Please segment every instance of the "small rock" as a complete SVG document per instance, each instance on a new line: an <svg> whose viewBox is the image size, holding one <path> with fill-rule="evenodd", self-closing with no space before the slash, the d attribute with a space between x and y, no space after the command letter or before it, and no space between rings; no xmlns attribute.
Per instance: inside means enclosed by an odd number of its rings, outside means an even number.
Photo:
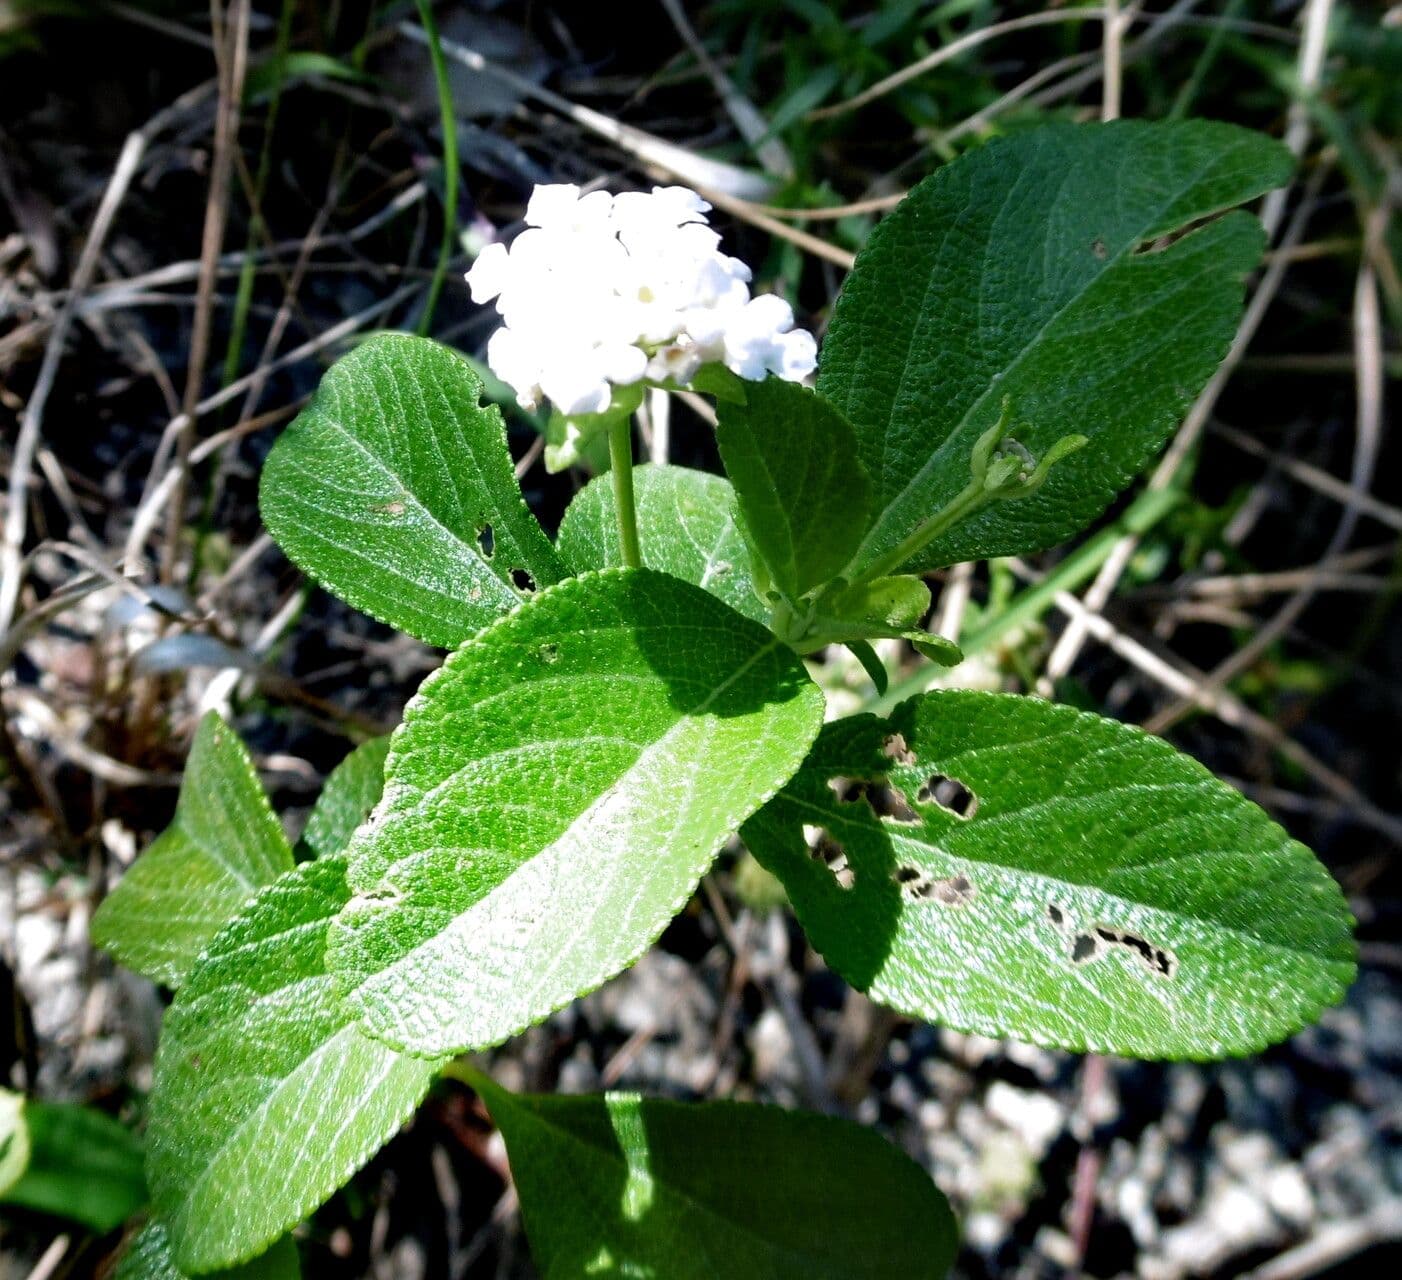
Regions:
<svg viewBox="0 0 1402 1280"><path fill-rule="evenodd" d="M1065 1127L1067 1115L1065 1108L1048 1094L1018 1089L1002 1081L996 1081L988 1088L984 1101L988 1114L996 1121L1019 1136L1036 1160L1041 1160Z"/></svg>
<svg viewBox="0 0 1402 1280"><path fill-rule="evenodd" d="M1264 1186L1266 1200L1271 1209L1294 1228L1301 1229L1309 1225L1314 1216L1315 1208L1314 1197L1300 1167L1294 1164L1283 1164L1272 1170Z"/></svg>
<svg viewBox="0 0 1402 1280"><path fill-rule="evenodd" d="M784 1019L777 1009L771 1006L762 1012L756 1022L750 1036L751 1049L754 1055L754 1072L757 1079L768 1083L776 1079L792 1085L799 1082L794 1045Z"/></svg>

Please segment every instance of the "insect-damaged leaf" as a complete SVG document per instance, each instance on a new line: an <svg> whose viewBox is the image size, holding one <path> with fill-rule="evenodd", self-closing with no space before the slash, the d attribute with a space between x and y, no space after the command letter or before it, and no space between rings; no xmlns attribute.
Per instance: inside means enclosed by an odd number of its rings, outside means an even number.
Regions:
<svg viewBox="0 0 1402 1280"><path fill-rule="evenodd" d="M1340 890L1314 857L1253 804L1168 744L1111 720L1018 696L946 690L905 702L887 723L865 716L829 725L798 775L741 833L753 853L782 882L816 948L849 983L904 1013L991 1036L1011 1035L1043 1045L1151 1058L1207 1058L1251 1052L1293 1033L1342 996L1355 971L1350 917Z"/></svg>
<svg viewBox="0 0 1402 1280"><path fill-rule="evenodd" d="M263 469L259 504L266 526L289 557L325 587L359 609L429 643L450 648L515 606L531 582L544 587L562 576L555 550L523 502L507 447L500 410L480 404L481 382L464 359L438 342L401 334L380 334L342 358L325 374L311 403L282 434Z"/></svg>
<svg viewBox="0 0 1402 1280"><path fill-rule="evenodd" d="M954 1222L945 1199L915 1163L879 1135L843 1120L753 1104L726 1102L687 1105L623 1094L578 1097L515 1095L481 1079L481 1094L504 1137L535 1261L545 1280L569 1280L581 1276L665 1276L669 1280L711 1280L718 1276L763 1277L767 1280L853 1280L895 1277L936 1280L947 1272L957 1243Z"/></svg>
<svg viewBox="0 0 1402 1280"><path fill-rule="evenodd" d="M899 568L912 573L965 560L1022 553L1053 545L1088 524L1149 460L1225 354L1239 320L1243 277L1258 260L1264 236L1255 219L1241 211L1218 218L1162 247L1161 238L1285 182L1293 163L1286 149L1258 134L1216 122L1120 122L1102 125L1054 125L984 146L935 172L873 231L840 295L822 352L818 389L852 421L874 490L873 521L852 566L860 571L890 552L969 484L973 445L1008 405L1008 433L1037 458L1070 432L1090 437L1086 447L1056 463L1041 490L1015 501L993 502L940 534Z"/></svg>
<svg viewBox="0 0 1402 1280"><path fill-rule="evenodd" d="M259 889L293 866L292 852L240 739L215 712L202 719L190 752L173 822L141 855L95 913L91 930L93 941L116 956L125 966L172 987L178 986L202 948Z"/></svg>
<svg viewBox="0 0 1402 1280"><path fill-rule="evenodd" d="M384 784L384 768L389 746L389 735L383 735L363 743L346 756L328 776L309 817L302 838L302 843L312 856L321 857L337 854L345 848L355 829L364 821L381 797Z"/></svg>
<svg viewBox="0 0 1402 1280"><path fill-rule="evenodd" d="M704 588L742 614L763 623L770 612L755 591L750 571L750 555L736 522L732 487L724 478L685 467L647 464L633 470L636 516L644 565ZM624 565L610 475L595 478L574 497L562 520L557 541L558 552L572 573Z"/></svg>
<svg viewBox="0 0 1402 1280"><path fill-rule="evenodd" d="M332 931L329 955L346 997L378 1037L418 1053L477 1049L501 1041L632 964L685 902L724 841L795 769L819 730L823 700L795 655L764 629L698 588L650 569L590 573L549 590L456 651L419 690L391 744L384 801L348 846L355 897Z"/></svg>
<svg viewBox="0 0 1402 1280"><path fill-rule="evenodd" d="M363 1033L350 1010L337 996L324 965L327 926L348 900L343 860L323 857L298 867L267 888L210 944L166 1015L150 1105L147 1170L153 1202L169 1234L176 1264L192 1272L228 1267L256 1256L318 1206L394 1133L419 1103L441 1062L403 1055Z"/></svg>

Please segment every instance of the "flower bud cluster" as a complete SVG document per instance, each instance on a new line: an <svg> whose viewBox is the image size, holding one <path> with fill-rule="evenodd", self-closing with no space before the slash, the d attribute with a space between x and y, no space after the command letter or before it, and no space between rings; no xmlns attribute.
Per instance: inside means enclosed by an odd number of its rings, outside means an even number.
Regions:
<svg viewBox="0 0 1402 1280"><path fill-rule="evenodd" d="M668 186L617 195L562 184L538 186L525 209L526 228L510 246L489 245L466 276L474 302L494 301L505 323L489 340L486 359L494 372L514 389L521 406L534 410L545 397L565 416L605 412L612 402L614 388L645 380L684 387L704 364L721 363L743 379L759 380L772 373L791 381L803 380L816 366L816 345L811 333L794 328L792 308L777 295L750 296L750 268L719 251L720 237L705 221L710 205L690 189Z"/></svg>

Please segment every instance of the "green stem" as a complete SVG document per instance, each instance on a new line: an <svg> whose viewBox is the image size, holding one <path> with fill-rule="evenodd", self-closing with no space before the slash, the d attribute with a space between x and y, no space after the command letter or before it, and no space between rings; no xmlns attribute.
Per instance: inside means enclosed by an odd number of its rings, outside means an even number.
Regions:
<svg viewBox="0 0 1402 1280"><path fill-rule="evenodd" d="M633 479L631 422L628 414L620 414L610 424L608 430L610 461L623 564L631 568L641 567L642 563L637 529Z"/></svg>
<svg viewBox="0 0 1402 1280"><path fill-rule="evenodd" d="M894 548L874 562L849 584L853 586L883 577L895 572L931 540L990 501L992 496L986 491L980 477L973 480L947 504L936 512Z"/></svg>
<svg viewBox="0 0 1402 1280"><path fill-rule="evenodd" d="M284 70L290 44L291 24L296 0L283 0L277 25L273 55L274 75L253 191L250 198L250 223L245 245L245 254L238 279L222 376L221 387L228 386L236 377L241 359L256 272L256 251L260 241L270 246L273 239L262 217L261 208L271 168L272 146L283 92Z"/></svg>
<svg viewBox="0 0 1402 1280"><path fill-rule="evenodd" d="M1057 565L1042 580L1016 596L1008 605L959 642L966 658L981 652L1009 631L1039 617L1051 605L1059 591L1075 589L1093 577L1120 539L1128 535L1142 536L1180 502L1182 494L1174 489L1144 490L1115 523L1103 529ZM884 695L863 708L884 716L901 701L924 691L943 668L924 665L903 680L893 683Z"/></svg>
<svg viewBox="0 0 1402 1280"><path fill-rule="evenodd" d="M416 0L421 22L427 39L438 95L443 136L444 202L443 215L443 234L439 253L418 328L419 335L424 337L428 332L456 241L459 171L455 114L448 71L429 0Z"/></svg>

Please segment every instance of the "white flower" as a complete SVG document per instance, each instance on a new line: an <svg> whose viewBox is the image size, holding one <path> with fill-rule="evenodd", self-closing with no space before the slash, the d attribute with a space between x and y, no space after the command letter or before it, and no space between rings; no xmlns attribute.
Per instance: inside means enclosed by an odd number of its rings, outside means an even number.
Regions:
<svg viewBox="0 0 1402 1280"><path fill-rule="evenodd" d="M772 373L791 382L805 379L816 366L816 343L808 332L794 329L792 309L776 295L749 296L750 268L720 252L720 236L705 223L709 204L693 191L676 186L617 195L562 184L537 186L527 205L524 230L509 247L489 245L466 276L474 302L494 302L505 323L490 339L486 356L491 369L514 389L523 408L534 409L546 397L566 416L605 412L616 388L649 379L686 386L704 364L723 363L741 378L759 380Z"/></svg>

